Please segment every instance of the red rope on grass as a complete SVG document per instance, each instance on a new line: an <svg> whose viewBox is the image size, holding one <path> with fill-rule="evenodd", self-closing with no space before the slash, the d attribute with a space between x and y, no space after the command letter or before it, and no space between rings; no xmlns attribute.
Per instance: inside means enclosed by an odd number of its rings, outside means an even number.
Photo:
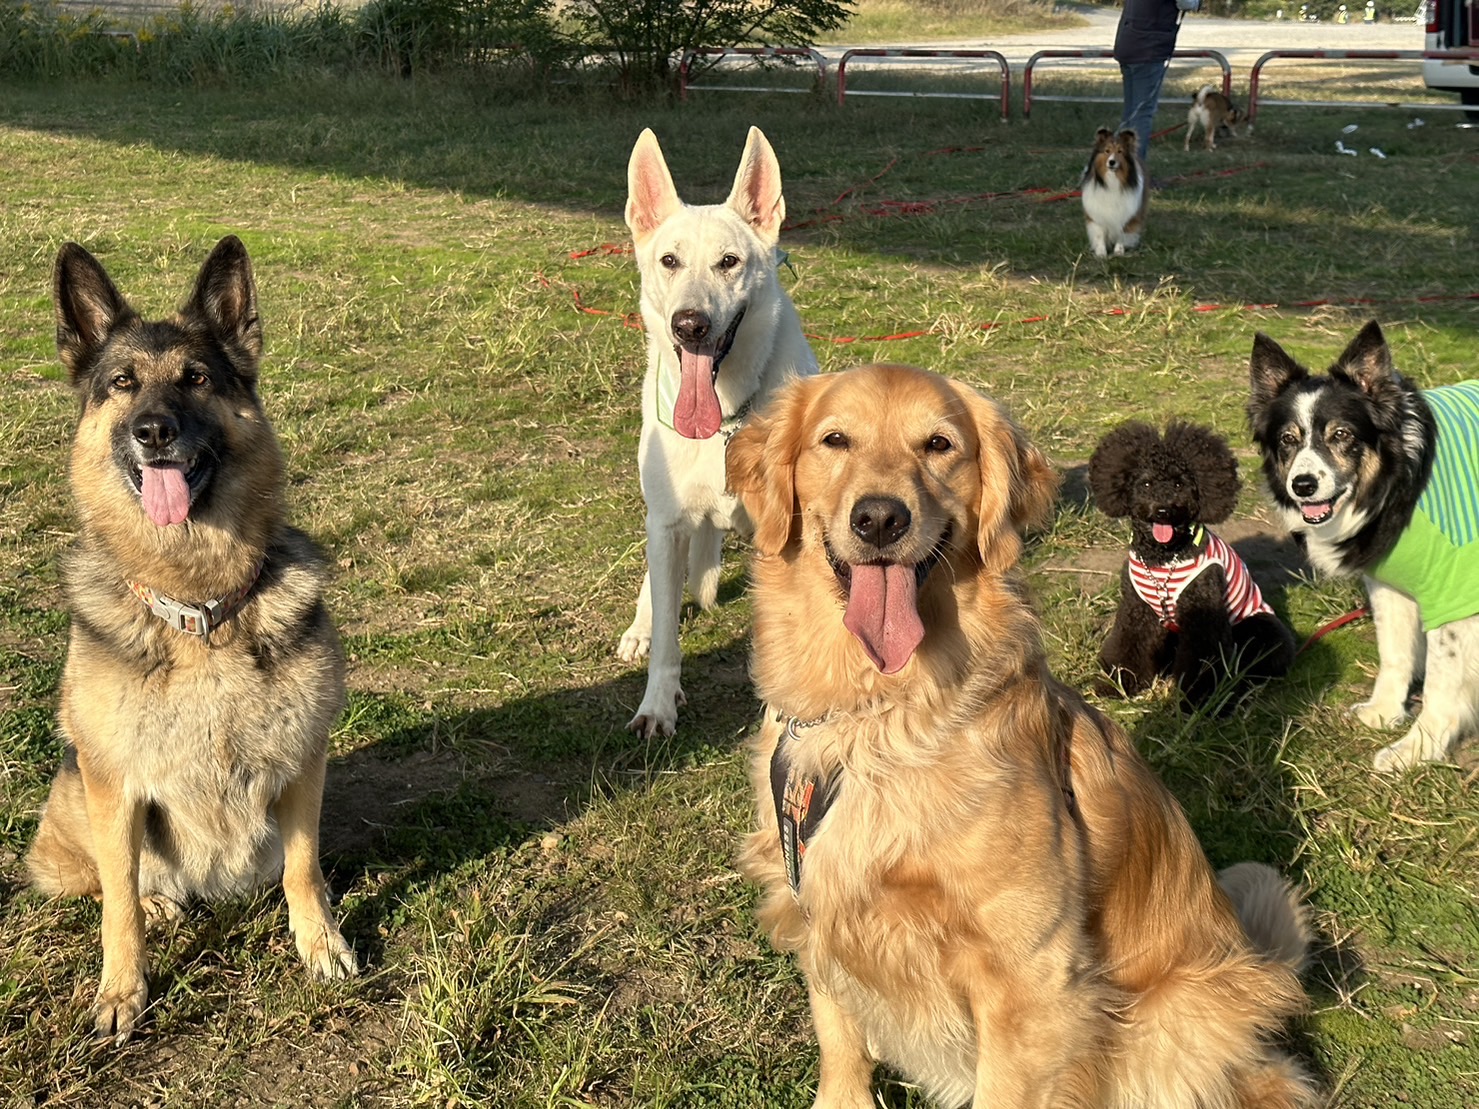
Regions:
<svg viewBox="0 0 1479 1109"><path fill-rule="evenodd" d="M596 247L581 251L570 252L569 256L572 261L599 254L604 255L622 255L634 253L634 247L630 244L603 243Z"/></svg>
<svg viewBox="0 0 1479 1109"><path fill-rule="evenodd" d="M1369 615L1369 609L1363 606L1330 621L1315 631L1296 652L1296 657L1302 654L1316 642L1330 632Z"/></svg>
<svg viewBox="0 0 1479 1109"><path fill-rule="evenodd" d="M1220 311L1237 312L1332 306L1365 306L1408 303L1432 303L1448 301L1479 301L1479 292L1464 294L1437 294L1418 297L1380 299L1364 297L1299 301L1284 305L1274 302L1253 303L1240 305L1200 304L1191 306L1192 312L1205 313ZM835 337L806 333L807 339L841 345L861 342L886 342L913 339L938 333L932 327L877 335ZM586 314L600 316L618 316L625 327L637 330L643 329L640 313L618 313L586 306L578 288L566 282L557 283L569 290L577 310ZM986 321L971 325L973 330L990 331L1004 326L1046 322L1053 317L1044 314L1012 320ZM1095 314L1107 317L1126 317L1138 310L1127 307L1116 307L1102 310ZM544 288L550 288L557 284L540 273L535 276Z"/></svg>

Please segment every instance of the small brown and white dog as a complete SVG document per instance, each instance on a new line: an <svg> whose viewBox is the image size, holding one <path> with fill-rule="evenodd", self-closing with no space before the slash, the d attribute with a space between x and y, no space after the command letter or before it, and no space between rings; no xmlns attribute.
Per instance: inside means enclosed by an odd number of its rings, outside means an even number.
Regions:
<svg viewBox="0 0 1479 1109"><path fill-rule="evenodd" d="M1245 118L1243 111L1233 104L1230 99L1210 85L1204 85L1197 92L1188 112L1184 150L1188 150L1194 132L1199 126L1202 130L1205 149L1216 150L1216 135L1220 127L1226 127L1229 132Z"/></svg>
<svg viewBox="0 0 1479 1109"><path fill-rule="evenodd" d="M1314 1088L1272 1038L1305 1003L1296 972L1308 942L1303 909L1272 868L1245 862L1215 876L1181 810L1120 729L1048 673L1038 621L1026 602L1017 569L1024 528L1044 521L1055 499L1056 475L997 404L969 388L911 367L877 365L791 382L730 441L727 477L755 523L753 677L768 708L752 754L759 823L742 850L741 870L767 890L758 915L776 947L795 952L807 981L821 1056L816 1109L867 1109L876 1062L895 1068L942 1106L1079 1106L1097 1109L1291 1109L1315 1104Z"/></svg>
<svg viewBox="0 0 1479 1109"><path fill-rule="evenodd" d="M1090 245L1096 257L1105 258L1111 245L1115 255L1119 256L1137 247L1144 228L1148 203L1148 184L1143 166L1137 155L1137 134L1130 128L1116 133L1102 127L1097 130L1095 143L1081 181L1081 195Z"/></svg>

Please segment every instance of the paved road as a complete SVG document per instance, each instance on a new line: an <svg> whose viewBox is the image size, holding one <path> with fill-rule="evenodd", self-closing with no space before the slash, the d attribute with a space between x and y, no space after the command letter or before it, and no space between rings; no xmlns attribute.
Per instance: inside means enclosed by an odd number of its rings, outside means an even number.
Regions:
<svg viewBox="0 0 1479 1109"><path fill-rule="evenodd" d="M1305 23L1289 20L1278 21L1238 20L1189 14L1184 20L1178 40L1179 49L1214 49L1222 52L1236 69L1250 68L1260 55L1270 49L1423 49L1423 29L1420 24L1381 22L1368 26L1363 24ZM928 48L987 48L999 51L1017 68L1036 50L1063 48L1109 48L1113 44L1119 8L1085 8L1080 10L1089 25L1066 29L1000 36L991 40L919 41L895 45ZM824 48L821 52L835 60L847 47ZM1288 10L1298 10L1295 2Z"/></svg>

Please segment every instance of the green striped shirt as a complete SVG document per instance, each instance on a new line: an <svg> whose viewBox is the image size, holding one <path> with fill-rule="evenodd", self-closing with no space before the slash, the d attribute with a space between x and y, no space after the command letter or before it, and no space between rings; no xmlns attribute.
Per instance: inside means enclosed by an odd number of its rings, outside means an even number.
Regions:
<svg viewBox="0 0 1479 1109"><path fill-rule="evenodd" d="M1426 390L1422 394L1432 412L1438 428L1432 473L1418 501L1411 521L1390 553L1371 569L1370 576L1413 597L1420 606L1424 629L1429 632L1448 623L1479 613L1479 380Z"/></svg>

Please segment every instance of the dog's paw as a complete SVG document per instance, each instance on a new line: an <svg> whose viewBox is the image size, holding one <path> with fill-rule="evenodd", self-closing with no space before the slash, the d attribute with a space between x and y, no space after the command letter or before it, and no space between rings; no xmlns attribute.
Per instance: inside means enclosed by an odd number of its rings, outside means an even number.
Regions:
<svg viewBox="0 0 1479 1109"><path fill-rule="evenodd" d="M141 976L101 986L94 1005L94 1037L101 1042L109 1042L116 1047L121 1047L131 1038L147 1005L148 999L147 981Z"/></svg>
<svg viewBox="0 0 1479 1109"><path fill-rule="evenodd" d="M353 952L337 928L329 922L318 925L304 927L295 931L294 936L300 957L315 977L326 980L346 979L359 974L359 967Z"/></svg>
<svg viewBox="0 0 1479 1109"><path fill-rule="evenodd" d="M183 906L173 899L161 894L140 896L140 906L144 914L147 926L153 928L175 923L182 918L184 911Z"/></svg>
<svg viewBox="0 0 1479 1109"><path fill-rule="evenodd" d="M1116 243L1113 253L1117 257L1124 257L1126 250L1124 243Z"/></svg>
<svg viewBox="0 0 1479 1109"><path fill-rule="evenodd" d="M651 643L650 629L646 631L639 631L634 625L622 634L617 650L617 656L622 662L635 663L649 654Z"/></svg>
<svg viewBox="0 0 1479 1109"><path fill-rule="evenodd" d="M1389 729L1401 723L1408 715L1402 705L1379 701L1374 699L1355 705L1350 711L1360 723L1374 729Z"/></svg>
<svg viewBox="0 0 1479 1109"><path fill-rule="evenodd" d="M680 688L672 698L666 698L660 695L647 698L627 726L627 730L644 739L675 735L676 730L677 710L686 704L686 697Z"/></svg>
<svg viewBox="0 0 1479 1109"><path fill-rule="evenodd" d="M1447 737L1434 737L1420 724L1411 729L1403 738L1377 751L1373 759L1373 766L1379 773L1397 773L1427 762L1440 761L1446 757L1450 743Z"/></svg>

